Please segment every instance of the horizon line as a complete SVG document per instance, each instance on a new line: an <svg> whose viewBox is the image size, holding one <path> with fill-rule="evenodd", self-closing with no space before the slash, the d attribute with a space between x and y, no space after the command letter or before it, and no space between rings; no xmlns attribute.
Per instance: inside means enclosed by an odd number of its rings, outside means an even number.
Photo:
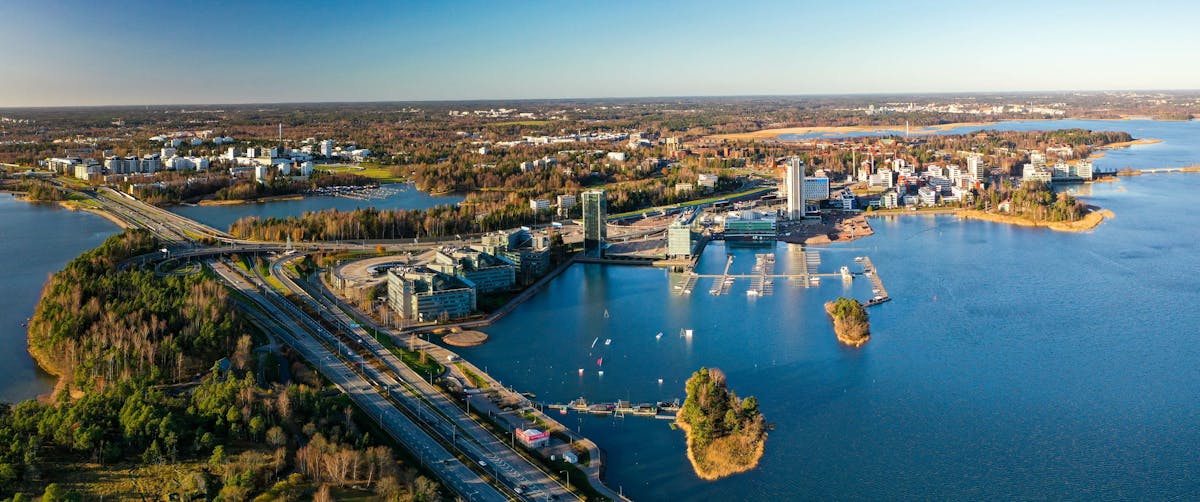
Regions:
<svg viewBox="0 0 1200 502"><path fill-rule="evenodd" d="M1200 93L1200 88L1179 88L1175 89L1076 89L1004 91L930 91L908 92L864 92L842 93L760 94L667 95L579 97L473 98L450 99L370 100L346 100L218 102L198 103L142 103L0 106L0 110L110 108L198 106L210 107L215 106L286 105L374 104L396 103L413 104L434 104L500 102L579 101L695 99L746 98L782 98L880 96L912 96L917 97L934 96L992 95L1015 94L1020 95L1046 93L1054 94L1085 93L1144 92L1181 93L1194 92Z"/></svg>

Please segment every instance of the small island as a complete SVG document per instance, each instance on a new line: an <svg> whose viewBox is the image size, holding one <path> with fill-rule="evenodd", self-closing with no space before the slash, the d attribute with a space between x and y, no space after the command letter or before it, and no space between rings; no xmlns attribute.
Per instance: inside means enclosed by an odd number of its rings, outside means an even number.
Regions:
<svg viewBox="0 0 1200 502"><path fill-rule="evenodd" d="M703 480L713 480L750 470L756 467L763 454L767 435L765 422L754 396L741 399L727 389L725 374L718 369L700 368L686 382L687 397L676 418L676 425L685 431L687 438L687 454L695 472Z"/></svg>
<svg viewBox="0 0 1200 502"><path fill-rule="evenodd" d="M844 297L840 297L834 301L825 303L826 312L832 317L835 332L839 341L844 344L856 347L860 347L869 341L870 336L868 315L864 307L859 301Z"/></svg>

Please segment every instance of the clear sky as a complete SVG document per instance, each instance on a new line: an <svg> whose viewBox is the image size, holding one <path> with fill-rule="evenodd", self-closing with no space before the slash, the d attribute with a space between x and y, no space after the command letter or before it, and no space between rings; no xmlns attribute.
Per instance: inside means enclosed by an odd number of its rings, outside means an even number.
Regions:
<svg viewBox="0 0 1200 502"><path fill-rule="evenodd" d="M353 1L349 2L281 1L2 0L0 14L0 107L77 105L472 99L713 95L885 93L973 91L1133 89L1200 89L1200 1L1052 1L733 1Z"/></svg>

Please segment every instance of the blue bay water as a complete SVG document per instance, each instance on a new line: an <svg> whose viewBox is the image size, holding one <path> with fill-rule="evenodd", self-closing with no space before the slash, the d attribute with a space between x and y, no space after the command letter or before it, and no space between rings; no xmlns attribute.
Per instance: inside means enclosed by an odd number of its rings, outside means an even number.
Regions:
<svg viewBox="0 0 1200 502"><path fill-rule="evenodd" d="M0 278L0 290L4 297L0 305L0 402L15 402L36 397L52 390L54 378L39 369L28 354L25 321L32 315L43 286L51 274L61 269L68 261L99 244L119 230L115 225L100 216L85 212L66 210L56 205L27 203L5 193L0 193L0 256L4 256L5 266Z"/></svg>
<svg viewBox="0 0 1200 502"><path fill-rule="evenodd" d="M262 218L281 218L291 216L299 216L305 212L329 209L348 211L359 208L374 207L381 209L426 209L441 205L454 205L463 200L462 195L434 196L419 190L409 184L390 184L382 186L398 192L383 199L363 200L331 196L309 196L299 200L292 200L220 206L171 206L171 211L221 230L227 230L231 224L242 217L255 216Z"/></svg>
<svg viewBox="0 0 1200 502"><path fill-rule="evenodd" d="M860 254L873 257L894 301L872 309L874 339L860 350L838 346L820 305L838 295L868 296L870 287L858 279L848 289L836 278L809 290L777 282L774 295L750 300L741 279L727 296L709 296L707 280L699 283L691 297L673 296L664 270L577 265L490 330L489 344L462 352L503 380L546 401L683 398L683 380L700 365L722 367L738 394L758 396L769 421L776 423L759 470L713 482L698 481L686 461L682 435L656 420L562 417L608 451L608 481L638 500L727 498L733 500L840 498L1191 498L1200 490L1196 423L1200 366L1194 339L1200 331L1196 216L1187 203L1200 187L1200 174L1146 175L1081 189L1087 201L1114 210L1118 216L1090 233L1068 234L939 216L908 216L871 220L878 234L860 241L820 248L822 271L831 272ZM5 349L0 400L28 398L49 388L24 351L24 327L46 277L81 252L96 245L116 229L96 216L23 203L0 195L0 242L13 269L0 279L0 290L16 292L0 308L0 340ZM1059 121L1007 127L1077 127L1126 131L1165 142L1109 151L1099 167L1171 167L1200 162L1200 133L1195 122ZM748 272L759 248L730 248L717 244L701 259L703 271L720 272L728 253L735 255L735 271ZM347 199L309 198L316 205L280 209L280 216L322 208L323 203L371 205ZM274 209L280 202L214 212L231 221L249 211ZM778 245L779 271L793 259L793 247ZM691 344L677 335L682 327L696 330ZM596 358L603 357L604 378L597 376ZM229 224L189 214L220 228Z"/></svg>
<svg viewBox="0 0 1200 502"><path fill-rule="evenodd" d="M848 289L836 278L808 290L777 281L773 296L747 298L748 279L738 280L728 296L710 296L711 280L701 280L690 297L673 296L666 271L632 267L574 266L545 290L488 330L490 342L462 353L506 383L553 403L572 399L648 401L683 396L683 380L701 365L722 368L736 393L757 396L769 421L776 424L758 470L713 482L696 479L686 459L683 435L658 419L561 416L563 423L593 438L608 454L608 482L637 500L692 499L762 500L801 499L1191 498L1200 492L1200 406L1200 259L1200 216L1186 204L1200 188L1200 174L1163 174L1130 178L1084 187L1085 200L1115 211L1116 217L1090 232L1074 234L931 215L872 219L877 235L845 244L817 247L823 273L854 265L853 256L871 255L894 301L871 308L873 339L860 350L838 345L821 304L843 294L869 298L871 288L860 277ZM1081 122L1085 128L1124 130L1165 142L1111 151L1099 163L1151 167L1188 165L1200 159L1196 122ZM758 249L717 246L710 247L701 260L700 271L720 273L728 254L734 254L734 271L748 273ZM775 246L780 272L796 257L792 247ZM691 343L677 336L682 327L696 330Z"/></svg>

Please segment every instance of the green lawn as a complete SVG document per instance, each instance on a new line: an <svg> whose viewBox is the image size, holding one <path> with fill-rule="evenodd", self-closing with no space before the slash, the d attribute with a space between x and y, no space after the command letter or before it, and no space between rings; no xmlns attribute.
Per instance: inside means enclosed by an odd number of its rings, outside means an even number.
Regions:
<svg viewBox="0 0 1200 502"><path fill-rule="evenodd" d="M488 381L470 369L466 367L460 362L455 364L466 376L470 380L473 386L481 390L485 390L491 387Z"/></svg>
<svg viewBox="0 0 1200 502"><path fill-rule="evenodd" d="M380 184L393 183L401 183L407 180L403 177L392 175L390 166L375 164L366 164L358 166L339 164L332 164L330 165L322 165L315 167L320 170L336 173L350 173L368 177L377 180Z"/></svg>

